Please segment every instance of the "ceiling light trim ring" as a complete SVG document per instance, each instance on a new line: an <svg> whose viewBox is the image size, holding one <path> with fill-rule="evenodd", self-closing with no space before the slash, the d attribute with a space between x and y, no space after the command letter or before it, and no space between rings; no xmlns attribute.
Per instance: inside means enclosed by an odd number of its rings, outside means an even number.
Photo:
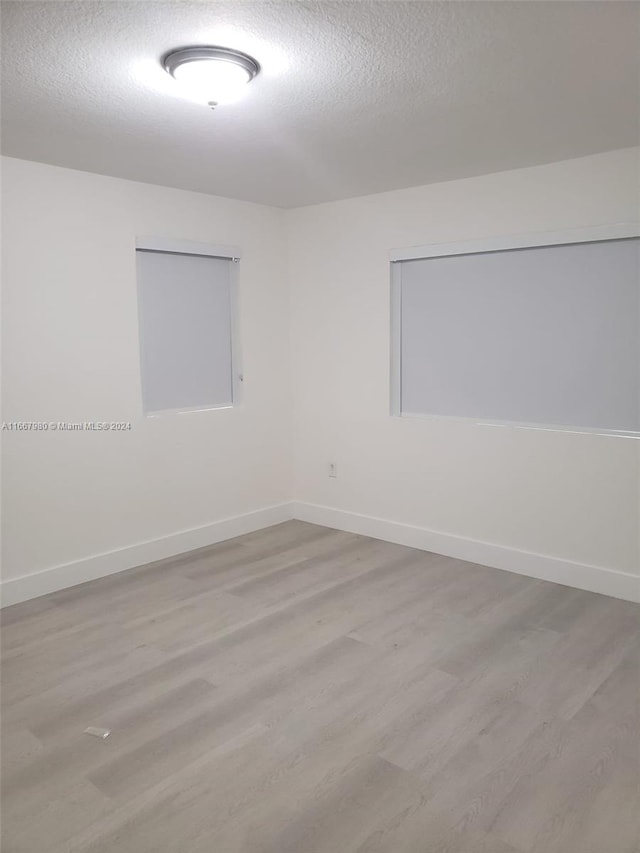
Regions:
<svg viewBox="0 0 640 853"><path fill-rule="evenodd" d="M249 55L239 51L218 46L195 46L174 50L165 55L162 62L164 68L175 80L175 71L182 65L189 62L212 60L225 61L242 67L248 74L248 82L260 72L260 65L254 58Z"/></svg>

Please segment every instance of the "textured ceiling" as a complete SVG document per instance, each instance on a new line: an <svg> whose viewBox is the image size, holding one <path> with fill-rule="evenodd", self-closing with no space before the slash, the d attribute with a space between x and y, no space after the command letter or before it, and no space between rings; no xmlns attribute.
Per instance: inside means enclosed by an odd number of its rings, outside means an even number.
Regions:
<svg viewBox="0 0 640 853"><path fill-rule="evenodd" d="M177 2L49 1L2 2L3 58L2 144L5 154L84 170L282 206L290 207L553 161L638 144L638 52L640 4L629 2L367 2ZM159 65L159 57L174 47L204 43L231 46L255 55L263 67L242 101L213 111L179 97L177 86Z"/></svg>

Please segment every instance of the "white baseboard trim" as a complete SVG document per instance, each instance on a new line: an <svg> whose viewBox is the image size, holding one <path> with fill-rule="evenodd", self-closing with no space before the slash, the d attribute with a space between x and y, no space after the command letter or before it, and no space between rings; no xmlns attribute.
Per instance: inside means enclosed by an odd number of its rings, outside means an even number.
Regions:
<svg viewBox="0 0 640 853"><path fill-rule="evenodd" d="M174 556L280 523L292 519L291 504L284 503L215 522L204 526L183 531L154 540L144 542L16 578L4 580L0 586L2 608L69 587L148 563Z"/></svg>
<svg viewBox="0 0 640 853"><path fill-rule="evenodd" d="M640 576L587 564L582 564L558 558L438 532L428 529L319 505L293 501L291 508L293 517L300 520L367 536L531 577L631 601L640 601Z"/></svg>
<svg viewBox="0 0 640 853"><path fill-rule="evenodd" d="M69 587L148 563L174 556L277 524L294 518L311 523L355 533L455 558L622 599L640 602L640 577L627 573L447 534L419 527L319 505L300 502L279 504L184 531L5 581L0 584L2 608Z"/></svg>

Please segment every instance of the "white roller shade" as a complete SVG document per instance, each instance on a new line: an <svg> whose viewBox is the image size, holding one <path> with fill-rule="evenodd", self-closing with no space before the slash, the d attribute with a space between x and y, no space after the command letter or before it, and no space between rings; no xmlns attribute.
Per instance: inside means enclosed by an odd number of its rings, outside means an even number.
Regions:
<svg viewBox="0 0 640 853"><path fill-rule="evenodd" d="M640 354L639 239L624 239L427 258L397 262L396 280L399 284L399 380L401 413L452 416L509 423L564 426L609 431L640 431Z"/></svg>
<svg viewBox="0 0 640 853"><path fill-rule="evenodd" d="M146 414L165 410L223 407L232 405L232 381L230 259L144 250L136 251L143 406Z"/></svg>

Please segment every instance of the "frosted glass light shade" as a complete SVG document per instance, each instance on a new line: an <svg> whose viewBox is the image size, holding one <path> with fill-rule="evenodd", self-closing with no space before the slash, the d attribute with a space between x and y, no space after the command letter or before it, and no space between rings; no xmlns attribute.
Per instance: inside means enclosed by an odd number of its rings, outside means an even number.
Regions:
<svg viewBox="0 0 640 853"><path fill-rule="evenodd" d="M225 103L240 97L244 87L250 78L247 70L224 60L213 59L188 62L177 68L174 77L184 90L196 99L206 102Z"/></svg>
<svg viewBox="0 0 640 853"><path fill-rule="evenodd" d="M215 47L193 47L174 51L166 56L163 61L164 69L172 75L187 97L214 105L235 101L245 92L247 83L259 72L259 64L250 56L227 48Z"/></svg>

